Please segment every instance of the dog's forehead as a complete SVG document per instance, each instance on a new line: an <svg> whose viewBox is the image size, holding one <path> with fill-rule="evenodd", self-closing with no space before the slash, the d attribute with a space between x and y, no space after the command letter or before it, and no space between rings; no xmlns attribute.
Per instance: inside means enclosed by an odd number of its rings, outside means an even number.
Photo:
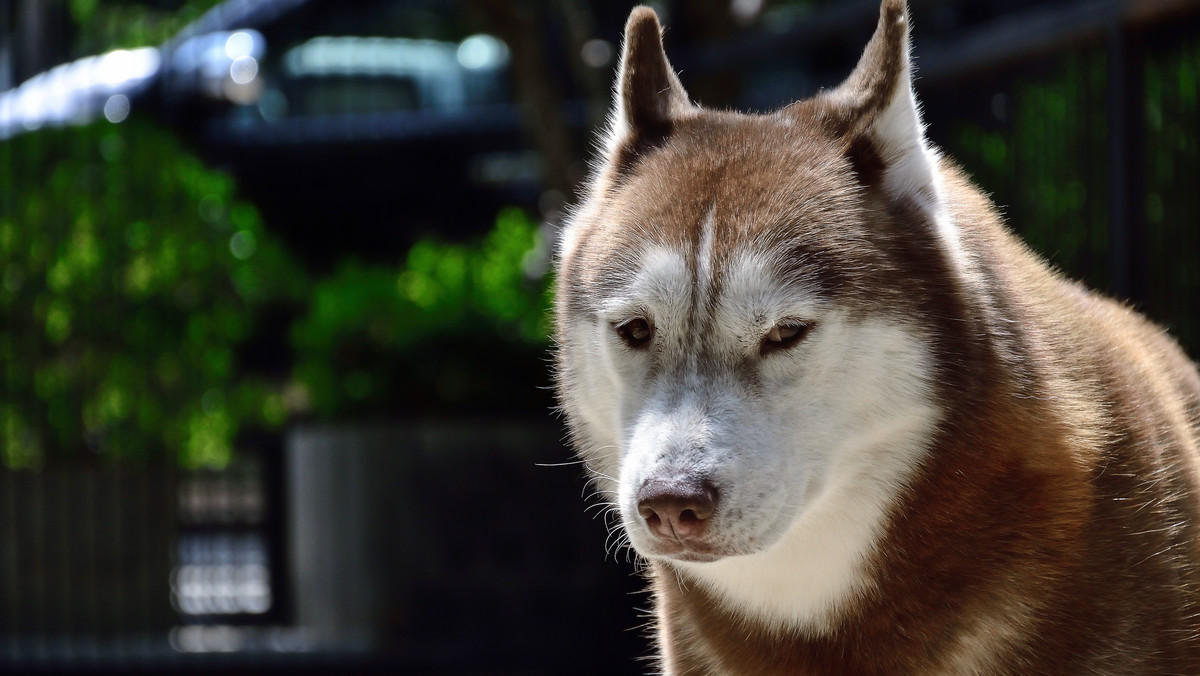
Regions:
<svg viewBox="0 0 1200 676"><path fill-rule="evenodd" d="M625 216L653 228L644 234L655 235L672 245L695 240L703 222L716 210L718 232L728 239L735 237L750 239L785 228L820 224L822 212L853 186L848 164L833 141L782 115L755 116L726 113L713 113L678 122L671 136L659 151L648 154L626 181L620 201Z"/></svg>
<svg viewBox="0 0 1200 676"><path fill-rule="evenodd" d="M843 274L857 265L847 260L857 250L846 242L862 240L861 198L852 173L834 142L784 115L750 116L727 113L711 113L679 123L665 146L648 155L616 188L594 227L588 258L594 281L604 286L630 286L642 271L658 279L672 279L717 286L748 264L780 281L799 278L837 287ZM665 265L665 251L678 252L678 265Z"/></svg>

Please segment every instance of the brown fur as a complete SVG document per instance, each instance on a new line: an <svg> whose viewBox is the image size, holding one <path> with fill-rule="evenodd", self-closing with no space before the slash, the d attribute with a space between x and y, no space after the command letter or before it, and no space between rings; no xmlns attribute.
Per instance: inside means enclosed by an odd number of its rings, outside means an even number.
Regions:
<svg viewBox="0 0 1200 676"><path fill-rule="evenodd" d="M730 609L665 561L650 565L666 668L677 674L1191 674L1200 673L1200 532L1200 466L1200 374L1168 336L1138 315L1057 275L1008 233L992 206L956 167L941 161L946 206L970 257L970 276L964 281L915 203L886 192L881 172L896 159L871 136L872 123L899 86L908 15L899 0L884 0L879 27L858 68L838 91L757 117L692 108L660 50L658 20L644 7L630 15L621 78L629 136L613 139L594 183L592 199L577 216L579 236L562 254L558 289L560 342L572 317L596 315L595 301L625 282L631 252L647 240L694 250L708 204L720 204L723 225L715 233L717 258L745 242L770 241L791 250L783 277L820 271L821 293L865 314L909 308L934 341L936 397L945 414L925 463L896 503L870 565L872 587L841 612L833 632L775 632L759 621Z"/></svg>
<svg viewBox="0 0 1200 676"><path fill-rule="evenodd" d="M1028 275L1029 268L1013 269L1000 261L1034 264L1029 254L1002 231L989 207L970 197L973 190L963 181L953 191L968 196L955 219L978 226L974 243L989 252L997 282L1013 285L1005 295L1032 298L1028 306L990 309L1016 321L1010 327L978 325L978 344L954 345L943 357L942 400L953 426L932 451L930 462L900 504L875 562L877 591L861 599L830 637L778 636L727 610L701 589L656 566L654 590L669 635L693 637L710 657L691 658L689 646L675 646L678 673L795 674L971 673L1042 674L1188 674L1200 672L1200 634L1195 611L1197 588L1196 420L1200 405L1200 380L1166 337L1131 313L1049 274ZM982 631L997 651L980 666L955 639L970 631ZM942 308L947 325L977 322L941 290L930 290L930 305ZM1011 373L1028 373L1025 382L1015 381Z"/></svg>

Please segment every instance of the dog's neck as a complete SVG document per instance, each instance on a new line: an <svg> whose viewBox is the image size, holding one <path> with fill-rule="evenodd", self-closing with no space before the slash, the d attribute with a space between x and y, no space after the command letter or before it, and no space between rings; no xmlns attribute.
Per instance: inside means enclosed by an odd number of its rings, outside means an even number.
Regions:
<svg viewBox="0 0 1200 676"><path fill-rule="evenodd" d="M714 564L652 563L664 673L894 673L921 664L923 673L971 673L1026 647L1020 641L1041 613L1051 612L1052 581L1059 573L1045 562L1077 558L1078 552L1046 549L1048 531L1066 536L1085 527L1087 496L1058 494L1065 482L1046 479L1050 468L1025 465L999 451L994 461L980 462L1001 439L980 440L987 448L941 447L931 449L927 461L889 511L877 512L849 499L829 502L828 509L850 510L840 514L815 505L814 524L763 555L736 558ZM1029 573L1020 580L995 574L1015 566ZM1033 434L1031 444L1052 443ZM943 603L955 598L955 608Z"/></svg>

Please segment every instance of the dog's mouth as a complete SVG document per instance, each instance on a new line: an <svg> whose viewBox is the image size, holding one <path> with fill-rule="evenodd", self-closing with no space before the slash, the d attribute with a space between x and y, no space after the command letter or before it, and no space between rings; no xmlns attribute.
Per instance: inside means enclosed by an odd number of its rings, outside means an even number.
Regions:
<svg viewBox="0 0 1200 676"><path fill-rule="evenodd" d="M685 550L667 557L677 561L691 563L711 563L726 558L726 555L710 552L702 552Z"/></svg>
<svg viewBox="0 0 1200 676"><path fill-rule="evenodd" d="M657 536L642 524L633 523L626 526L634 549L645 558L670 562L691 563L711 563L726 559L758 554L773 546L778 538L773 536L774 530L763 533L749 534L741 538L731 538L720 533L707 533L702 537L667 537Z"/></svg>
<svg viewBox="0 0 1200 676"><path fill-rule="evenodd" d="M721 548L708 546L702 543L686 543L657 541L646 547L642 553L649 558L691 563L709 563L717 561L744 553Z"/></svg>
<svg viewBox="0 0 1200 676"><path fill-rule="evenodd" d="M651 558L664 559L681 562L692 563L709 563L717 561L727 557L729 555L710 551L702 551L690 549L679 549L679 550L667 552L654 552L650 553Z"/></svg>

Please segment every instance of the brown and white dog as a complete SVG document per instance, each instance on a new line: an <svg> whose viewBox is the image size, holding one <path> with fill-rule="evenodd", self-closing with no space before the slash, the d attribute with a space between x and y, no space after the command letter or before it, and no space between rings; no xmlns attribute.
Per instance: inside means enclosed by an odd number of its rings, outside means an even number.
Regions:
<svg viewBox="0 0 1200 676"><path fill-rule="evenodd" d="M1194 365L1164 333L1130 311L1059 276L1007 232L989 200L926 141L912 87L904 0L884 0L877 29L857 67L842 86L764 116L705 110L691 104L662 49L660 24L651 9L635 8L627 24L612 122L590 189L563 232L557 275L558 390L573 439L598 491L618 513L629 544L647 562L656 606L661 671L673 674L1200 674L1200 440L1200 379Z"/></svg>

